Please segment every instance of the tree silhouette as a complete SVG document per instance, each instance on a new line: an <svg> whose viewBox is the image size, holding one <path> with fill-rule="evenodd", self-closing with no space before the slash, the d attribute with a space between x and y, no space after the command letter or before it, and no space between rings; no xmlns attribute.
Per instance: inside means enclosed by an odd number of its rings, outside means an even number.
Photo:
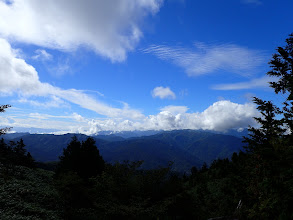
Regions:
<svg viewBox="0 0 293 220"><path fill-rule="evenodd" d="M63 149L63 154L60 158L60 161L56 171L56 175L67 172L74 172L81 177L85 179L101 174L105 167L105 163L103 159L100 155L98 150L95 144L95 140L90 137L85 141L82 142L78 141L76 137L73 137L71 142L68 144L67 148Z"/></svg>
<svg viewBox="0 0 293 220"><path fill-rule="evenodd" d="M287 44L285 47L278 47L277 52L269 63L273 69L266 74L278 78L277 82L270 82L271 87L274 89L276 94L282 93L285 100L281 109L277 107L270 101L264 101L254 97L254 103L256 103L262 116L254 119L260 124L260 128L250 128L250 136L244 139L248 143L247 150L251 157L249 166L250 180L248 190L252 207L249 211L250 218L275 219L288 219L292 218L292 212L289 204L293 203L293 191L291 190L293 166L293 137L292 133L293 129L293 34L286 40Z"/></svg>

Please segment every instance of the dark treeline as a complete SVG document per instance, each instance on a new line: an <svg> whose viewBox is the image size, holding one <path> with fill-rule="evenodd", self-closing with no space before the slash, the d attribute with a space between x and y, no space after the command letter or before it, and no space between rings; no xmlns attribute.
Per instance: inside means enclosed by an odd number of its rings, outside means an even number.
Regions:
<svg viewBox="0 0 293 220"><path fill-rule="evenodd" d="M4 138L0 139L0 162L1 162L5 164L15 165L19 165L29 167L35 167L35 162L30 153L26 151L25 146L25 145L22 139L16 142L12 141L10 141L8 145L3 139Z"/></svg>
<svg viewBox="0 0 293 220"><path fill-rule="evenodd" d="M100 154L93 138L81 142L75 137L64 150L54 172L37 168L31 156L26 152L22 141L8 145L2 140L0 144L0 211L1 219L207 219L211 218L226 219L293 219L293 211L290 205L293 204L293 76L293 34L286 40L287 46L278 48L270 63L272 69L267 75L277 77L278 81L271 83L271 87L275 90L276 94L282 93L285 99L282 107L275 106L272 102L254 98L255 103L261 115L257 120L261 126L256 128L250 127L250 136L245 138L246 146L240 153L234 153L231 159L223 159L215 160L209 167L205 164L200 168L192 167L190 175L181 175L171 172L172 162L168 167L149 170L139 169L143 161L106 164Z"/></svg>

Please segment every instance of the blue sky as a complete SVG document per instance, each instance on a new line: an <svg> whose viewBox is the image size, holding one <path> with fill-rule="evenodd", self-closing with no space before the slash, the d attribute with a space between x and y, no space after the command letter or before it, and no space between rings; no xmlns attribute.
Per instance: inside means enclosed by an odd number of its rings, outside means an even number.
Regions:
<svg viewBox="0 0 293 220"><path fill-rule="evenodd" d="M254 96L279 103L283 100L281 95L276 96L267 83L270 79L265 74L269 69L268 63L277 46L283 46L286 38L292 31L292 16L293 2L289 0L225 0L221 1L215 0L145 0L141 1L129 0L122 1L118 0L97 1L65 0L40 1L36 0L0 0L0 90L1 104L9 104L13 106L0 116L0 125L12 127L14 131L55 132L59 133L74 132L92 134L107 130L119 131L134 130L205 129L223 131L233 128L240 129L255 124L253 117L259 115L250 99Z"/></svg>

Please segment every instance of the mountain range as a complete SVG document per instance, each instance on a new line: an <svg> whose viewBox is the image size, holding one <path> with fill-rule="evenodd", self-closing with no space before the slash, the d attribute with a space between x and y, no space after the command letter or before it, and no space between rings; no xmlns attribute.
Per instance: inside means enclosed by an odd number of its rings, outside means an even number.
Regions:
<svg viewBox="0 0 293 220"><path fill-rule="evenodd" d="M116 162L144 160L142 167L144 169L151 169L159 167L165 167L172 161L172 170L180 172L188 172L192 166L201 167L204 162L209 165L215 159L230 157L235 152L241 150L243 145L242 138L238 137L242 134L246 135L248 131L239 132L215 133L215 132L199 130L176 130L172 131L152 132L145 133L148 136L139 136L145 134L140 132L135 133L127 132L123 133L102 134L93 136L100 153L106 162L114 163ZM81 134L67 134L63 135L43 134L15 133L3 135L5 141L16 141L22 138L26 146L26 148L37 161L46 162L57 161L62 154L63 150L75 135L80 141L86 140L88 136Z"/></svg>

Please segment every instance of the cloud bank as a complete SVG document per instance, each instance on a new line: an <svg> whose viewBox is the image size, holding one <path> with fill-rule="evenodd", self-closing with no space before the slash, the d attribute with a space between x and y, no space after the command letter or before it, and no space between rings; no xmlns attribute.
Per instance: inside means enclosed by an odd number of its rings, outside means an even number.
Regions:
<svg viewBox="0 0 293 220"><path fill-rule="evenodd" d="M48 1L32 0L14 0L10 1L0 0L0 36L17 41L55 49L70 51L74 50L81 46L91 49L98 54L109 59L114 62L126 60L127 51L132 51L142 36L141 24L144 18L150 14L156 14L159 10L164 0L108 0L104 1L90 0L83 1L77 0L52 0Z"/></svg>
<svg viewBox="0 0 293 220"><path fill-rule="evenodd" d="M220 131L225 131L229 129L237 129L246 128L250 125L254 126L257 124L253 118L259 116L259 112L256 110L256 106L253 103L239 104L226 100L215 102L215 103L202 112L190 113L187 112L187 107L183 106L167 106L161 109L161 110L158 114L146 116L140 119L119 119L115 118L99 119L92 119L86 118L76 113L65 116L54 116L38 114L29 114L29 118L13 116L6 117L0 116L0 121L3 126L24 127L32 127L46 129L57 129L61 131L57 133L81 133L89 135L96 134L103 131L111 131L115 132L124 131L132 131L139 130L143 131L150 130L165 130L188 129L197 129ZM70 121L62 120L58 122L58 118L64 118ZM69 128L64 131L64 127Z"/></svg>
<svg viewBox="0 0 293 220"><path fill-rule="evenodd" d="M227 44L209 45L202 43L196 43L193 48L188 49L183 47L172 47L161 45L153 45L141 51L148 54L152 54L163 60L169 61L180 67L182 67L189 76L196 76L206 74L214 73L219 70L223 70L229 72L237 73L244 76L250 75L250 72L263 63L264 57L260 51L248 49L234 44Z"/></svg>

